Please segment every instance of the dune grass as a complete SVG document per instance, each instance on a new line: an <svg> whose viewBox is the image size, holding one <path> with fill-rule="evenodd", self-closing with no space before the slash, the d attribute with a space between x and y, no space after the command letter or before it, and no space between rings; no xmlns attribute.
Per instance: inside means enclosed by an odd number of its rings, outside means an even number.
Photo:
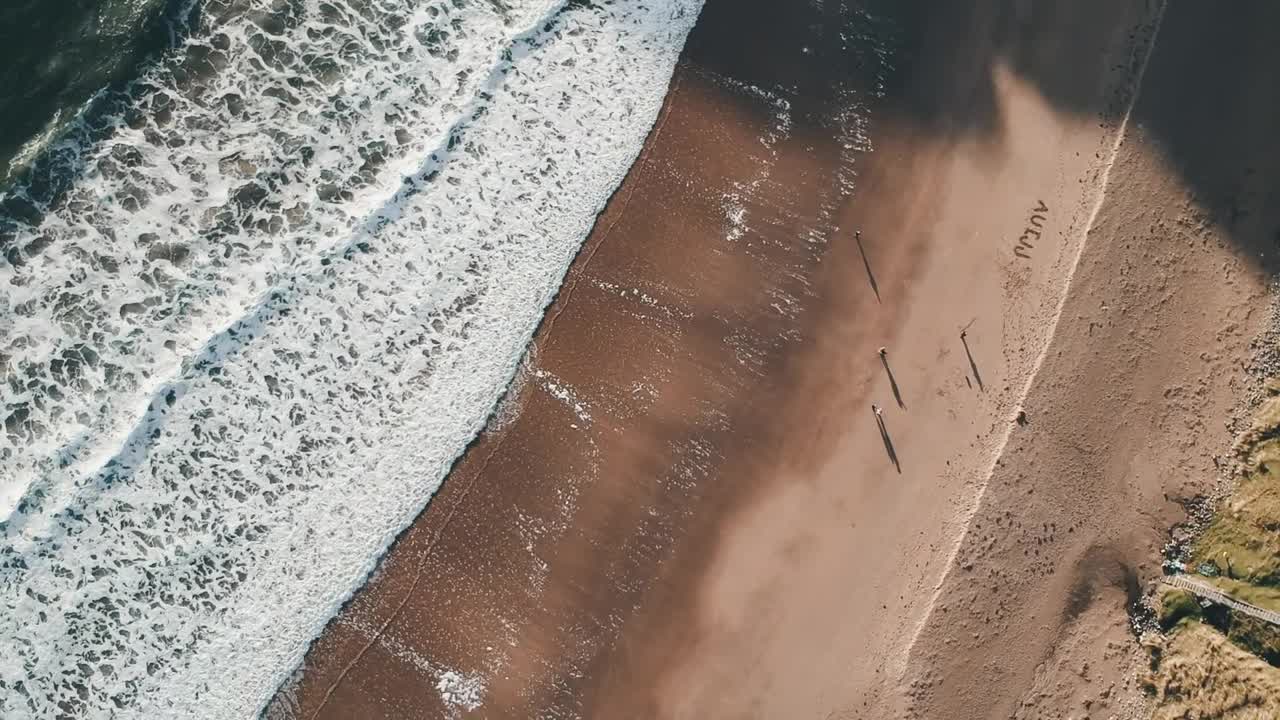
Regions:
<svg viewBox="0 0 1280 720"><path fill-rule="evenodd" d="M1161 628L1168 631L1184 620L1199 620L1202 616L1202 610L1195 595L1188 591L1174 588L1165 588L1159 599L1158 617Z"/></svg>
<svg viewBox="0 0 1280 720"><path fill-rule="evenodd" d="M1205 579L1231 597L1259 608L1280 612L1280 588L1224 577L1214 577Z"/></svg>
<svg viewBox="0 0 1280 720"><path fill-rule="evenodd" d="M1159 597L1159 621L1167 636L1152 648L1152 670L1145 684L1156 700L1153 720L1196 718L1204 720L1275 720L1280 714L1280 628L1236 611L1220 607L1204 608L1190 592L1168 588ZM1187 567L1234 598L1264 609L1280 611L1280 381L1268 381L1269 397L1258 410L1251 427L1239 444L1247 465L1232 494L1223 500L1210 524L1190 548Z"/></svg>
<svg viewBox="0 0 1280 720"><path fill-rule="evenodd" d="M1280 670L1233 644L1212 628L1199 622L1187 622L1179 625L1157 652L1153 670L1144 680L1144 685L1157 701L1152 720L1274 720L1280 717Z"/></svg>
<svg viewBox="0 0 1280 720"><path fill-rule="evenodd" d="M1249 470L1242 477L1232 495L1225 499L1208 528L1192 547L1189 565L1193 569L1208 565L1213 566L1220 577L1265 587L1280 587L1280 439L1267 439L1251 452Z"/></svg>

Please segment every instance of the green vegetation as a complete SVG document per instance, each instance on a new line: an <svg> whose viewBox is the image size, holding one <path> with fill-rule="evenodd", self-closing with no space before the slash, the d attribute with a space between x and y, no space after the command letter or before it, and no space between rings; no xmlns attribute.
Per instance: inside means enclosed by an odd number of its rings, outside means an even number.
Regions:
<svg viewBox="0 0 1280 720"><path fill-rule="evenodd" d="M1177 630L1153 653L1153 669L1143 680L1144 687L1156 699L1153 720L1274 720L1280 716L1280 671L1234 645L1206 624L1187 622L1179 625Z"/></svg>
<svg viewBox="0 0 1280 720"><path fill-rule="evenodd" d="M1251 652L1274 666L1280 666L1280 629L1265 621L1237 612L1232 612L1227 637L1238 646Z"/></svg>
<svg viewBox="0 0 1280 720"><path fill-rule="evenodd" d="M1152 647L1152 670L1143 683L1156 700L1154 719L1257 720L1280 718L1280 628L1240 612L1220 607L1202 608L1193 593L1168 587L1159 598L1159 622L1168 634ZM1191 547L1185 566L1231 597L1259 608L1280 612L1280 380L1267 382L1270 397L1264 402L1239 446L1246 467L1234 492L1222 502L1206 529Z"/></svg>
<svg viewBox="0 0 1280 720"><path fill-rule="evenodd" d="M1280 439L1267 439L1255 448L1250 457L1250 469L1241 479L1236 491L1224 501L1217 514L1201 538L1193 546L1189 567L1198 568L1206 564L1216 567L1218 576L1264 586L1280 587ZM1255 433L1261 432L1255 423ZM1267 428L1269 434L1277 428Z"/></svg>
<svg viewBox="0 0 1280 720"><path fill-rule="evenodd" d="M1200 619L1202 614L1200 606L1194 594L1184 590L1172 588L1167 588L1160 597L1159 606L1159 621L1162 629L1168 630L1184 619Z"/></svg>
<svg viewBox="0 0 1280 720"><path fill-rule="evenodd" d="M1255 584L1249 582L1223 577L1205 578L1210 583L1214 585L1231 597L1259 608L1280 612L1280 588Z"/></svg>
<svg viewBox="0 0 1280 720"><path fill-rule="evenodd" d="M1187 565L1233 598L1264 609L1280 611L1280 382L1273 380L1267 383L1269 397L1258 410L1251 427L1239 443L1246 469L1233 493L1223 501L1209 525L1192 546ZM1238 612L1212 613L1214 624L1235 644L1274 664L1280 664L1280 629ZM1167 624L1162 610L1161 620L1163 627L1172 628L1184 617L1190 616L1180 599L1175 599L1168 614L1184 613Z"/></svg>

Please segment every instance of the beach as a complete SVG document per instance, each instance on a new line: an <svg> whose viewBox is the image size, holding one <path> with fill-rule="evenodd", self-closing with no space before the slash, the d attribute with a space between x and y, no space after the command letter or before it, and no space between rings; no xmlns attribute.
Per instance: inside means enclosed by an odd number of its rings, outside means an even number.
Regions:
<svg viewBox="0 0 1280 720"><path fill-rule="evenodd" d="M268 717L569 717L1060 718L1092 709L1102 717L1140 717L1142 699L1130 676L1143 659L1130 628L1130 606L1160 574L1161 549L1186 502L1215 488L1255 337L1264 329L1275 217L1276 153L1253 153L1278 105L1264 68L1275 67L1264 31L1275 12L1259 3L1227 16L1203 4L1119 3L910 3L889 8L830 3L779 14L776 2L709 1L690 35L645 148L598 220L536 333L513 387L431 502L320 638L268 711Z"/></svg>

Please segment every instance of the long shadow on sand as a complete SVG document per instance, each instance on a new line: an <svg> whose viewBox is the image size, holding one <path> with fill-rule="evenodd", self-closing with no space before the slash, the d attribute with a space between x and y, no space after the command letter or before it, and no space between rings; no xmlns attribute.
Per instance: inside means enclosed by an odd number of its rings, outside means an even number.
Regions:
<svg viewBox="0 0 1280 720"><path fill-rule="evenodd" d="M1057 110L1104 123L1122 114L1130 96L1124 93L1099 101L1096 80L1107 71L1126 72L1143 62L1140 54L1110 68L1104 49L1151 32L1155 27L1130 27L1125 21L1144 9L1158 9L1158 0L968 0L869 0L853 3L789 4L785 13L771 0L709 0L700 19L700 26L731 27L733 32L694 34L686 50L687 61L731 77L749 77L762 86L795 87L798 115L825 107L824 74L798 72L803 55L748 51L776 44L773 39L808 35L806 51L849 63L832 74L862 72L871 63L854 48L840 52L835 45L860 42L858 35L892 36L896 70L883 81L887 102L918 128L940 136L970 135L978 139L998 139L1001 133L994 81L996 67L1002 65L1033 86ZM1193 192L1209 223L1221 222L1246 257L1272 271L1280 269L1280 227L1249 227L1273 198L1266 189L1280 186L1280 146L1271 135L1280 117L1280 67L1251 62L1257 46L1274 41L1274 28L1280 27L1280 4L1258 0L1233 3L1228 11L1208 0L1192 0L1168 5L1150 62L1176 63L1178 70L1145 79L1147 85L1178 82L1178 91L1149 94L1182 98L1175 109L1142 102L1141 90L1130 121L1153 139ZM1227 54L1207 63L1200 52L1162 58L1162 49L1188 45L1164 40L1189 34L1199 39L1192 46L1220 48ZM935 83L921 82L916 68L963 68ZM853 38L847 31L850 15L860 15Z"/></svg>

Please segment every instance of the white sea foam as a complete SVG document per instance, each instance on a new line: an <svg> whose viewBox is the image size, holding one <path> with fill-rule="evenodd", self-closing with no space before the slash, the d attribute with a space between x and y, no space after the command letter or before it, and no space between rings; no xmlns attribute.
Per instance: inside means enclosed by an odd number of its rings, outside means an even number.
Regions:
<svg viewBox="0 0 1280 720"><path fill-rule="evenodd" d="M53 196L34 186L13 189L0 222L0 400L5 428L0 448L0 717L246 717L258 711L395 535L420 511L510 381L536 323L605 200L633 161L656 115L679 50L702 0L438 0L407 10L388 0L211 0L182 51L134 84L114 117L78 128L56 150L73 179Z"/></svg>

